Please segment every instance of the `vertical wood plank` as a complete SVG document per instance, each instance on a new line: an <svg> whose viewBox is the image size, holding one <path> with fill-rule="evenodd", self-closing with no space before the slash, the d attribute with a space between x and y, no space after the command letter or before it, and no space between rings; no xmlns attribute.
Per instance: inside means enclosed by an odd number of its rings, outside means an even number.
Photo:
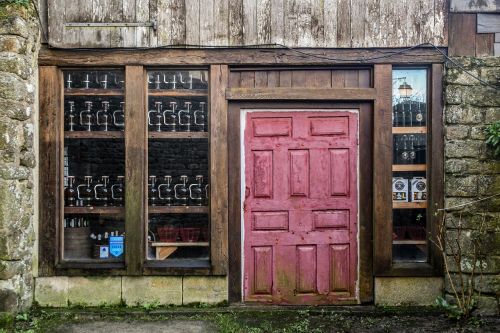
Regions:
<svg viewBox="0 0 500 333"><path fill-rule="evenodd" d="M439 32L436 32L434 24L435 24L434 15L435 11L434 10L434 4L435 0L418 0L421 4L421 10L420 21L422 36L422 42L433 41L436 34L439 34ZM410 41L405 45L414 45ZM417 19L414 17L410 18L413 19ZM408 16L407 19L410 19ZM409 3L410 1L406 1Z"/></svg>
<svg viewBox="0 0 500 333"><path fill-rule="evenodd" d="M39 180L40 195L39 199L40 215L39 228L38 232L39 238L39 274L42 276L50 276L55 274L55 265L58 260L59 238L59 224L62 217L60 213L62 206L59 198L60 194L60 181L59 176L61 165L60 155L61 149L60 143L61 131L62 99L62 85L60 81L60 77L56 66L41 66L39 69L39 85L40 101L39 99L40 115L39 122L40 128L39 145L40 151L44 153L40 155L40 170L45 170L45 172Z"/></svg>
<svg viewBox="0 0 500 333"><path fill-rule="evenodd" d="M292 75L291 71L287 70L289 71L280 71L279 74L279 86L282 87L291 87L292 81Z"/></svg>
<svg viewBox="0 0 500 333"><path fill-rule="evenodd" d="M270 87L279 87L279 71L268 71L267 80L267 86Z"/></svg>
<svg viewBox="0 0 500 333"><path fill-rule="evenodd" d="M351 8L350 4L351 4L350 0L337 0L338 11L337 14L337 47L351 47Z"/></svg>
<svg viewBox="0 0 500 333"><path fill-rule="evenodd" d="M78 19L79 22L92 22L93 8L93 1L87 0L79 0L80 15ZM95 45L94 41L96 38L93 28L78 28L80 33L79 39L81 45L83 45L91 47Z"/></svg>
<svg viewBox="0 0 500 333"><path fill-rule="evenodd" d="M494 34L490 33L492 34L476 34L476 38L475 53L476 57L487 56L492 56L493 54Z"/></svg>
<svg viewBox="0 0 500 333"><path fill-rule="evenodd" d="M106 22L124 22L123 1L117 0L109 0L108 6L105 18ZM123 44L122 29L123 28L115 27L110 29L110 47L119 47Z"/></svg>
<svg viewBox="0 0 500 333"><path fill-rule="evenodd" d="M324 0L312 0L311 5L311 31L312 39L310 45L313 47L317 46L321 47L325 43L324 28L324 8L323 6Z"/></svg>
<svg viewBox="0 0 500 333"><path fill-rule="evenodd" d="M436 45L447 46L448 44L448 25L449 11L448 13L449 0L435 0L434 5L434 39L433 43Z"/></svg>
<svg viewBox="0 0 500 333"><path fill-rule="evenodd" d="M310 72L309 71L301 70L295 70L293 71L292 72L292 77L291 81L292 87L306 87L306 79L308 75Z"/></svg>
<svg viewBox="0 0 500 333"><path fill-rule="evenodd" d="M146 168L147 128L144 124L146 123L145 100L146 88L144 84L144 71L142 66L127 66L125 70L126 85L125 90L125 178L126 185L125 188L125 229L126 233L125 244L126 248L125 257L128 275L140 275L142 272L142 265L144 258L144 221L147 221L146 214L146 183L147 172Z"/></svg>
<svg viewBox="0 0 500 333"><path fill-rule="evenodd" d="M65 3L63 8L65 11L64 23L73 22L78 22L78 19L80 10L78 4L80 0L67 0ZM78 47L80 42L79 37L79 28L74 28L68 27L64 29L63 40L65 47Z"/></svg>
<svg viewBox="0 0 500 333"><path fill-rule="evenodd" d="M336 0L324 0L323 7L324 23L324 42L323 47L337 47L337 5Z"/></svg>
<svg viewBox="0 0 500 333"><path fill-rule="evenodd" d="M243 35L244 45L250 45L257 44L257 5L256 0L243 0Z"/></svg>
<svg viewBox="0 0 500 333"><path fill-rule="evenodd" d="M365 20L364 16L366 12L366 2L364 1L351 0L351 14L352 16L350 24L351 24L351 36L352 42L351 47L363 47L365 43L364 39L365 37Z"/></svg>
<svg viewBox="0 0 500 333"><path fill-rule="evenodd" d="M470 14L450 13L449 16L450 23L449 24L449 47L448 51L450 56L475 56L476 23L476 14Z"/></svg>
<svg viewBox="0 0 500 333"><path fill-rule="evenodd" d="M241 72L233 71L229 73L229 88L233 88L240 87Z"/></svg>
<svg viewBox="0 0 500 333"><path fill-rule="evenodd" d="M345 86L346 88L350 88L359 87L359 71L357 70L352 69L350 70L346 70L345 75Z"/></svg>
<svg viewBox="0 0 500 333"><path fill-rule="evenodd" d="M186 14L186 44L191 45L200 45L200 1L196 0L185 0Z"/></svg>
<svg viewBox="0 0 500 333"><path fill-rule="evenodd" d="M65 21L61 19L61 13L58 11L65 7L65 0L48 0L48 30L49 44L53 46L63 46L64 25Z"/></svg>
<svg viewBox="0 0 500 333"><path fill-rule="evenodd" d="M416 45L422 42L423 37L422 32L423 27L422 8L422 1L409 1L407 4L406 21L406 25L407 45Z"/></svg>
<svg viewBox="0 0 500 333"><path fill-rule="evenodd" d="M223 46L228 45L229 41L229 28L228 24L229 16L228 0L214 0L214 36L215 42L214 40L215 45Z"/></svg>
<svg viewBox="0 0 500 333"><path fill-rule="evenodd" d="M431 144L431 155L429 168L430 168L429 206L427 228L433 236L437 234L437 227L441 221L442 215L437 213L437 208L444 208L444 163L443 159L444 153L443 107L443 64L433 64L431 73L432 77L431 88L431 129L429 141ZM429 241L430 247L430 260L436 272L442 272L442 267L443 263L441 254L433 243Z"/></svg>
<svg viewBox="0 0 500 333"><path fill-rule="evenodd" d="M228 185L230 198L229 203L229 230L228 234L229 246L229 302L239 302L242 300L241 279L242 266L241 257L241 251L242 247L241 240L241 177L240 170L241 166L240 143L240 108L232 102L229 107L228 116L228 164L231 166L228 171L229 175Z"/></svg>
<svg viewBox="0 0 500 333"><path fill-rule="evenodd" d="M345 81L346 71L344 70L333 70L331 71L332 77L332 88L343 88L347 85L345 85Z"/></svg>
<svg viewBox="0 0 500 333"><path fill-rule="evenodd" d="M200 45L206 45L211 46L215 45L214 38L214 10L212 1L200 1Z"/></svg>
<svg viewBox="0 0 500 333"><path fill-rule="evenodd" d="M284 44L284 31L285 27L284 16L284 0L272 0L271 3L271 11L270 15L271 23L271 43Z"/></svg>
<svg viewBox="0 0 500 333"><path fill-rule="evenodd" d="M141 0L136 0L136 18L137 22L144 22L149 21L150 17L149 6L150 0ZM136 27L136 47L144 47L148 46L150 42L149 39L149 29L151 28L145 27ZM151 0L152 1L158 1L156 0ZM160 41L157 42L160 43Z"/></svg>
<svg viewBox="0 0 500 333"><path fill-rule="evenodd" d="M212 65L210 68L210 101L211 105L210 112L210 173L211 177L210 196L211 245L212 273L216 275L227 275L228 259L228 181L227 128L227 101L225 97L225 92L228 84L229 74L228 66L224 65Z"/></svg>
<svg viewBox="0 0 500 333"><path fill-rule="evenodd" d="M241 87L247 88L251 88L255 87L255 72L253 71L245 71L241 72Z"/></svg>
<svg viewBox="0 0 500 333"><path fill-rule="evenodd" d="M267 44L271 43L271 31L272 27L271 20L271 0L257 0L256 9L256 15L257 37L257 44Z"/></svg>
<svg viewBox="0 0 500 333"><path fill-rule="evenodd" d="M126 47L132 47L136 46L136 28L132 27L121 28L122 40L122 44L119 46ZM123 1L122 9L123 13L123 17L126 22L136 22L136 1Z"/></svg>
<svg viewBox="0 0 500 333"><path fill-rule="evenodd" d="M374 257L374 265L375 273L381 273L390 269L392 260L392 194L391 188L392 168L392 132L391 128L392 124L391 120L392 116L392 65L374 65L374 86L377 91L377 97L375 101L374 118L374 167L373 174L377 176L374 179Z"/></svg>
<svg viewBox="0 0 500 333"><path fill-rule="evenodd" d="M296 46L307 47L314 45L314 39L312 35L312 27L311 23L312 9L312 0L302 0L297 2L297 31L298 37Z"/></svg>
<svg viewBox="0 0 500 333"><path fill-rule="evenodd" d="M159 17L161 14L158 9L158 5L161 0L149 0L149 21L154 21L159 22ZM148 37L149 39L149 43L150 47L155 47L159 45L158 43L161 43L158 32L159 29L155 30L153 29L149 29Z"/></svg>
<svg viewBox="0 0 500 333"><path fill-rule="evenodd" d="M381 27L380 16L381 18L380 9L380 0L367 0L366 2L365 23L365 40L364 47L373 47L378 46L379 41L381 37Z"/></svg>
<svg viewBox="0 0 500 333"><path fill-rule="evenodd" d="M185 0L171 0L169 8L169 12L171 13L171 44L176 45L184 45L186 38L186 15Z"/></svg>
<svg viewBox="0 0 500 333"><path fill-rule="evenodd" d="M110 29L98 28L81 28L92 31L93 39L88 39L85 41L85 45L89 45L93 47L110 47ZM92 0L92 14L90 22L105 22L106 17L108 12L108 0Z"/></svg>
<svg viewBox="0 0 500 333"><path fill-rule="evenodd" d="M229 30L229 41L230 45L238 46L243 45L243 1L237 0L229 0L228 8L229 14L228 18Z"/></svg>
<svg viewBox="0 0 500 333"><path fill-rule="evenodd" d="M297 17L298 7L297 1L301 0L284 0L284 23L285 21L284 30L284 41L287 46L296 47L298 43Z"/></svg>
<svg viewBox="0 0 500 333"><path fill-rule="evenodd" d="M268 75L267 71L255 71L255 86L256 88L261 87L267 87L268 83Z"/></svg>

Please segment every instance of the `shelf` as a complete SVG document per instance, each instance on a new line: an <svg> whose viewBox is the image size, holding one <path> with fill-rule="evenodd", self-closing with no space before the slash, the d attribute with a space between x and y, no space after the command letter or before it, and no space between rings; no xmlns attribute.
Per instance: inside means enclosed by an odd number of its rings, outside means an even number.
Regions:
<svg viewBox="0 0 500 333"><path fill-rule="evenodd" d="M124 207L98 207L92 206L90 207L64 207L64 213L67 214L92 214L113 215L123 215L125 210L124 211Z"/></svg>
<svg viewBox="0 0 500 333"><path fill-rule="evenodd" d="M208 206L149 206L148 209L148 213L153 214L178 214L199 213L205 213L205 214L209 212Z"/></svg>
<svg viewBox="0 0 500 333"><path fill-rule="evenodd" d="M393 245L426 245L427 243L427 241L425 240L393 240Z"/></svg>
<svg viewBox="0 0 500 333"><path fill-rule="evenodd" d="M67 96L123 96L124 94L124 90L120 89L89 89L81 88L67 89L68 88L64 89L64 95Z"/></svg>
<svg viewBox="0 0 500 333"><path fill-rule="evenodd" d="M427 165L425 164L411 164L405 165L400 164L398 165L392 165L392 171L394 172L413 171L426 171L427 169Z"/></svg>
<svg viewBox="0 0 500 333"><path fill-rule="evenodd" d="M120 139L124 138L124 132L122 131L65 131L64 134L64 138L67 139L111 139L120 138Z"/></svg>
<svg viewBox="0 0 500 333"><path fill-rule="evenodd" d="M204 247L208 247L210 243L206 242L155 242L151 243L151 246L156 247Z"/></svg>
<svg viewBox="0 0 500 333"><path fill-rule="evenodd" d="M427 133L427 128L425 127L392 127L392 133L395 134L423 134Z"/></svg>
<svg viewBox="0 0 500 333"><path fill-rule="evenodd" d="M423 209L427 208L427 202L394 202L393 200L393 209Z"/></svg>
<svg viewBox="0 0 500 333"><path fill-rule="evenodd" d="M148 95L151 96L162 96L183 97L190 96L194 97L201 96L208 96L208 90L200 89L179 89L175 90L171 89L149 89L148 91Z"/></svg>
<svg viewBox="0 0 500 333"><path fill-rule="evenodd" d="M157 139L204 139L209 137L208 132L163 132L149 131L148 136L148 138Z"/></svg>

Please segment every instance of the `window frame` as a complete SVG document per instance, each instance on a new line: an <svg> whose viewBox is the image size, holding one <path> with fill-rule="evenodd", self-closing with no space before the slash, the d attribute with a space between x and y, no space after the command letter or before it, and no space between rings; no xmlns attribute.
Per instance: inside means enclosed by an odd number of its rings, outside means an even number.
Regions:
<svg viewBox="0 0 500 333"><path fill-rule="evenodd" d="M61 222L64 217L63 177L64 167L64 87L63 70L85 68L89 66L39 66L40 98L40 168L45 171L40 180L40 224L39 229L40 241L39 276L65 275L70 276L89 275L227 275L227 129L225 92L228 79L228 67L224 65L202 66L209 71L209 83L208 100L210 113L208 121L210 192L211 202L209 208L210 232L210 262L208 267L191 267L187 266L171 267L156 263L147 263L145 256L147 209L147 151L148 127L146 122L147 98L147 68L141 65L119 66L99 63L94 68L125 68L125 87L124 92L126 125L125 134L125 178L126 184L125 215L125 263L83 263L75 261L63 260L61 248ZM165 64L163 68L187 68Z"/></svg>

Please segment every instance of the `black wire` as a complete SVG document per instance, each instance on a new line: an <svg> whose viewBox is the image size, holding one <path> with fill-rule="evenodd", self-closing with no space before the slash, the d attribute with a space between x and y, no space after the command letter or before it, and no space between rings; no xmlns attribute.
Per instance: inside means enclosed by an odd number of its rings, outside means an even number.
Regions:
<svg viewBox="0 0 500 333"><path fill-rule="evenodd" d="M46 43L47 42L48 44L48 37L41 19L41 16L37 7L34 1L35 0L30 0L30 1L34 8L37 15L38 20L40 27L40 29L42 33L42 35Z"/></svg>

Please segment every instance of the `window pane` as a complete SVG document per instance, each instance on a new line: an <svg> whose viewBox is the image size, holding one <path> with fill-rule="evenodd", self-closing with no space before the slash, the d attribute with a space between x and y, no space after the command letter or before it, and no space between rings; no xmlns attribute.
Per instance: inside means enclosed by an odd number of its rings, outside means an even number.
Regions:
<svg viewBox="0 0 500 333"><path fill-rule="evenodd" d="M427 261L428 244L427 235L427 184L426 180L427 162L427 121L428 117L427 98L427 69L395 69L393 73L393 186L393 261L406 261L423 262Z"/></svg>

